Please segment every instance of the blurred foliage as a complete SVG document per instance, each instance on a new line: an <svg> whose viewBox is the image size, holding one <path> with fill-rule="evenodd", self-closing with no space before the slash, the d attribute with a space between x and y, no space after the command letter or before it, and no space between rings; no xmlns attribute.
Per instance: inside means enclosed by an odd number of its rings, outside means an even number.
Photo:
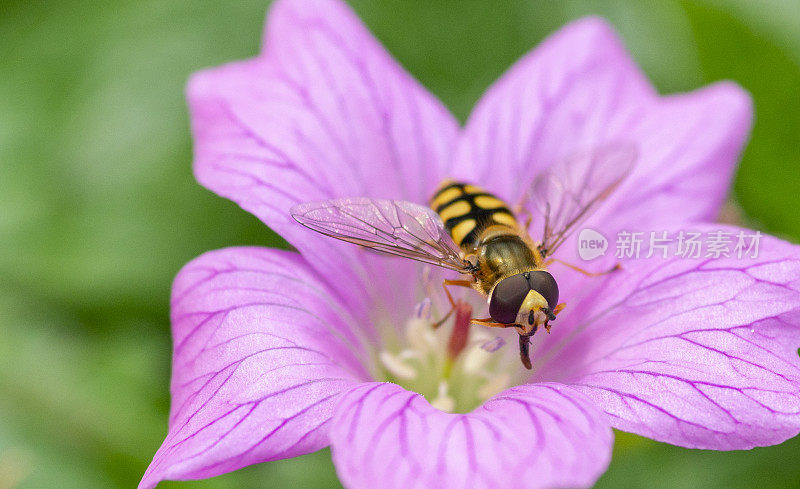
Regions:
<svg viewBox="0 0 800 489"><path fill-rule="evenodd" d="M134 487L166 432L170 346L168 317L169 283L182 265L206 250L241 244L283 246L282 240L249 215L198 186L191 175L191 146L183 90L188 74L199 69L256 54L260 41L266 2L67 1L33 2L0 2L0 217L0 488L60 488ZM800 170L800 11L795 0L568 1L460 1L360 0L351 2L366 23L404 65L464 120L481 93L517 58L566 21L591 13L603 15L616 25L633 55L662 92L685 91L718 79L735 79L753 93L758 119L734 189L748 219L769 232L800 241ZM686 450L619 433L613 463L597 487L731 488L800 486L800 438L776 447L729 453ZM327 450L297 459L264 464L206 481L161 484L166 488L339 487Z"/></svg>

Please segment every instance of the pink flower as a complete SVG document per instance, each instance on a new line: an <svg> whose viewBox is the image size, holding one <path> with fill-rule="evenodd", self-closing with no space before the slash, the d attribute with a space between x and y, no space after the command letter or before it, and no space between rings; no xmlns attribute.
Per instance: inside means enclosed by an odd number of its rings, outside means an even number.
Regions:
<svg viewBox="0 0 800 489"><path fill-rule="evenodd" d="M712 223L727 193L733 170L752 121L750 99L738 86L724 81L691 93L659 97L628 56L611 27L594 17L570 24L523 58L484 95L463 130L444 107L394 62L346 6L335 0L280 0L271 9L263 53L256 58L199 73L192 78L188 89L195 141L195 171L199 182L256 215L300 252L256 248L231 248L207 253L187 265L176 277L172 300L174 352L170 430L139 486L152 489L160 480L207 478L255 463L301 455L330 445L340 479L347 488L530 488L591 486L609 465L614 427L685 447L726 450L776 444L800 433L800 257L798 247L765 235L757 258L681 259L676 257L629 260L621 271L591 280L554 264L566 307L550 334L534 337L532 374L520 366L513 343L491 354L479 346L495 337L494 331L474 326L472 339L446 379L439 374L447 340L429 327L426 296L436 317L444 308L433 268L383 256L317 235L297 224L287 210L299 202L354 196L401 199L424 204L442 178L451 177L477 183L515 203L540 171L580 149L621 140L633 142L640 153L634 172L586 225L611 237L621 230L717 230ZM558 257L576 263L575 252L564 247Z"/></svg>

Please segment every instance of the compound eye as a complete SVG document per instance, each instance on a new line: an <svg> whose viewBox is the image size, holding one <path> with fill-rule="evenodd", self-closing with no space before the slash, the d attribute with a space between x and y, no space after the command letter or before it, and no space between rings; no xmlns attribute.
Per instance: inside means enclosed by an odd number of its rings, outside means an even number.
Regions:
<svg viewBox="0 0 800 489"><path fill-rule="evenodd" d="M494 287L490 301L489 308L490 316L496 321L501 323L510 324L515 322L520 308L530 289L529 281L521 274L516 274L502 280Z"/></svg>
<svg viewBox="0 0 800 489"><path fill-rule="evenodd" d="M554 309L558 303L559 295L559 291L558 286L554 278L549 272L540 270L539 270L529 272L529 276L528 283L530 288L539 292L547 302L550 309Z"/></svg>

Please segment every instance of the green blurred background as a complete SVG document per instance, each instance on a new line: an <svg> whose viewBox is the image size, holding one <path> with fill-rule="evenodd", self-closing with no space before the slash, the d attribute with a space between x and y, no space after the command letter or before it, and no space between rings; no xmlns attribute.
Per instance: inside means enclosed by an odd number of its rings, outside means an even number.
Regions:
<svg viewBox="0 0 800 489"><path fill-rule="evenodd" d="M281 240L247 213L196 185L191 172L191 142L183 91L187 76L195 70L254 55L259 47L267 2L173 2L146 0L34 2L0 1L0 488L134 488L166 432L170 354L168 305L170 282L181 266L206 250L241 244L280 246ZM800 242L800 164L800 6L797 0L577 1L357 1L351 3L373 32L409 70L463 121L484 89L517 58L565 22L589 13L601 14L617 26L635 58L662 92L685 91L722 78L735 79L754 95L758 119L736 181L734 195L751 225ZM800 438L776 447L729 453L686 450L619 433L613 462L597 487L618 488L693 488L800 487ZM162 484L164 488L338 487L327 450L298 459L264 464L206 481Z"/></svg>

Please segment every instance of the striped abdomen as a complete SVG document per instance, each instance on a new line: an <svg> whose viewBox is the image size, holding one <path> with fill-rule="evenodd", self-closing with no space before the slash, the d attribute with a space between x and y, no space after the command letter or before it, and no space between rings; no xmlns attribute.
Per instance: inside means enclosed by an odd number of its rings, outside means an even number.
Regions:
<svg viewBox="0 0 800 489"><path fill-rule="evenodd" d="M492 225L499 225L514 228L518 227L517 221L506 203L479 187L473 185L456 182L449 180L442 183L432 198L429 206L438 213L455 243L467 251L474 249L477 245L482 231Z"/></svg>

